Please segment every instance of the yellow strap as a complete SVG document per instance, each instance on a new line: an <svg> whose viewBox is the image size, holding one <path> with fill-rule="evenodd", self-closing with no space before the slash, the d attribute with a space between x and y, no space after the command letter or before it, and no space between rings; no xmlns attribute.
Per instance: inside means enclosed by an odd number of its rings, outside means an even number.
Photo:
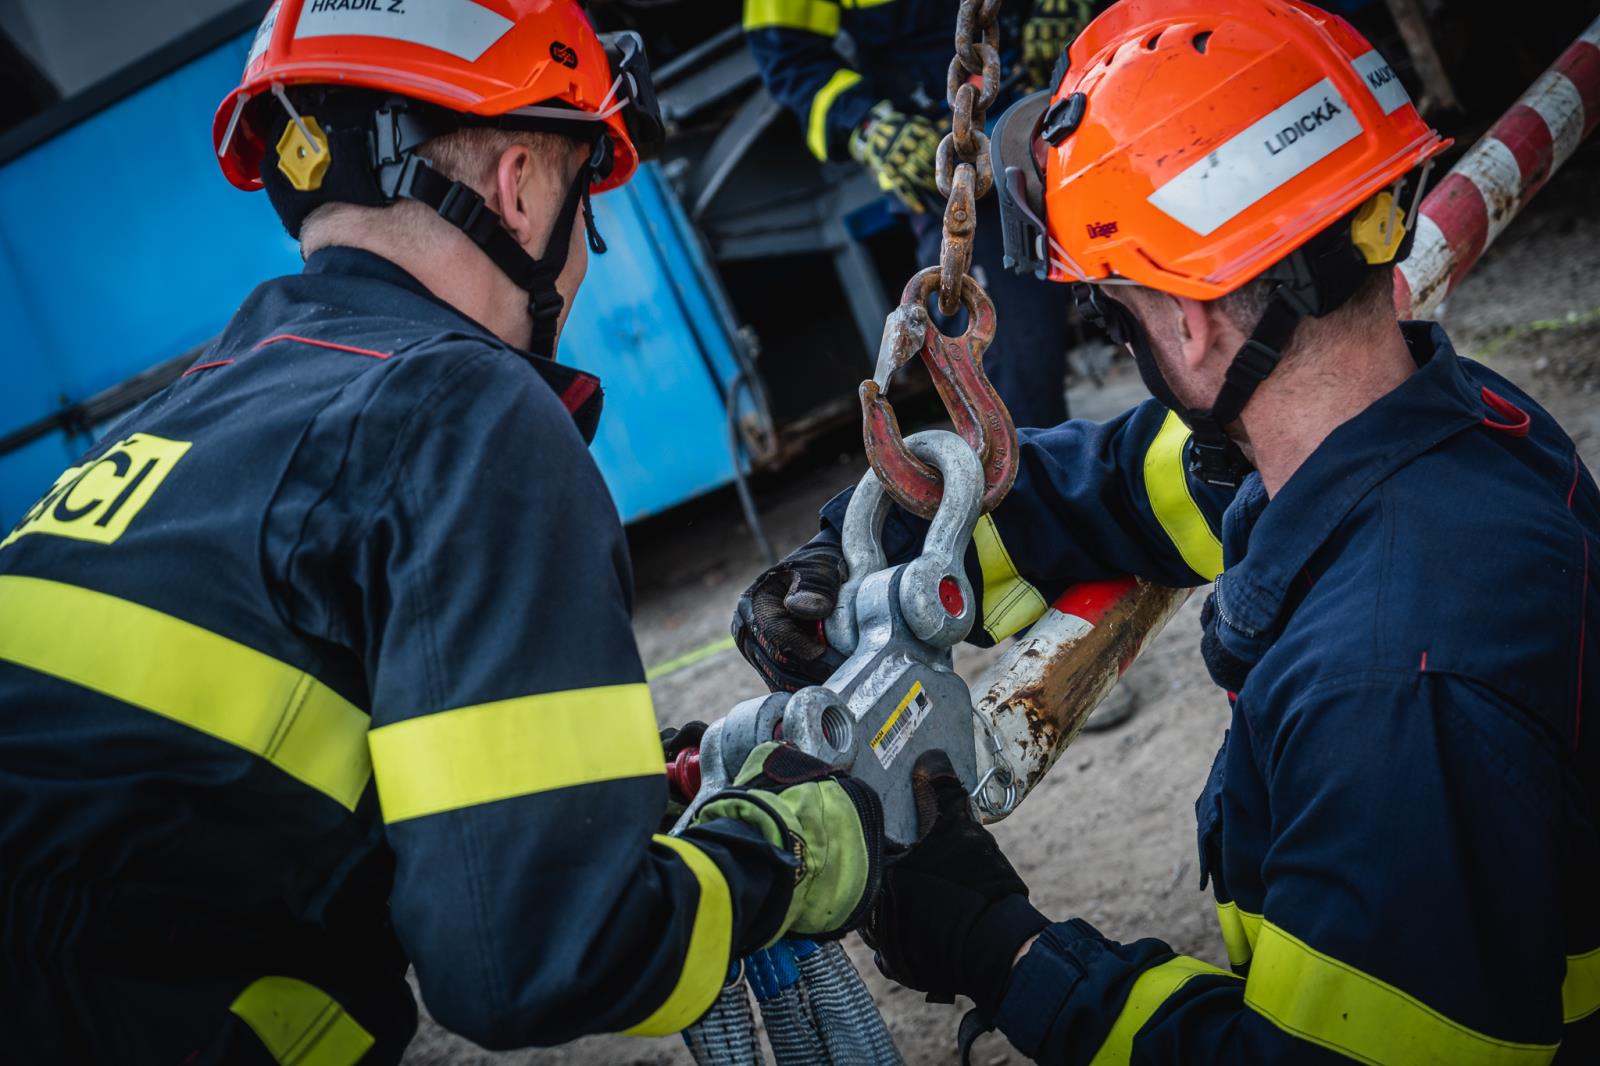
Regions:
<svg viewBox="0 0 1600 1066"><path fill-rule="evenodd" d="M1000 537L992 515L981 516L974 530L973 537L980 566L982 582L981 600L985 630L997 643L1043 616L1048 604L1035 586L1022 578Z"/></svg>
<svg viewBox="0 0 1600 1066"><path fill-rule="evenodd" d="M1244 998L1245 1003L1287 1033L1372 1066L1400 1063L1437 1063L1452 1066L1529 1066L1552 1062L1558 1047L1501 1040L1473 1030L1451 1020L1410 995L1313 948L1266 920L1261 924Z"/></svg>
<svg viewBox="0 0 1600 1066"><path fill-rule="evenodd" d="M839 32L841 18L839 4L833 0L744 0L743 29L748 31L766 28L781 28L802 30L832 38Z"/></svg>
<svg viewBox="0 0 1600 1066"><path fill-rule="evenodd" d="M380 726L367 735L384 818L389 823L518 796L608 780L664 774L664 762L649 690L641 683L545 693L459 708Z"/></svg>
<svg viewBox="0 0 1600 1066"><path fill-rule="evenodd" d="M17 575L0 575L0 657L168 718L259 756L293 777L353 810L371 774L366 745L367 714L303 671L201 627L118 597L55 581Z"/></svg>
<svg viewBox="0 0 1600 1066"><path fill-rule="evenodd" d="M1217 913L1230 964L1236 967L1242 967L1250 961L1262 922L1262 916L1245 911L1237 907L1236 902L1216 903Z"/></svg>
<svg viewBox="0 0 1600 1066"><path fill-rule="evenodd" d="M1586 953L1567 957L1566 974L1562 989L1564 1023L1571 1024L1577 1022L1600 1010L1600 947Z"/></svg>
<svg viewBox="0 0 1600 1066"><path fill-rule="evenodd" d="M861 81L861 76L855 71L845 68L837 71L814 96L809 113L807 141L808 147L818 159L826 162L828 158L827 113L838 96Z"/></svg>
<svg viewBox="0 0 1600 1066"><path fill-rule="evenodd" d="M844 7L850 9L865 9L882 5L887 3L894 2L894 0L842 0Z"/></svg>
<svg viewBox="0 0 1600 1066"><path fill-rule="evenodd" d="M1236 978L1221 969L1191 957L1179 956L1145 971L1136 980L1106 1039L1091 1061L1090 1066L1126 1066L1130 1062L1133 1042L1139 1031L1154 1013L1175 993L1195 977L1208 974Z"/></svg>
<svg viewBox="0 0 1600 1066"><path fill-rule="evenodd" d="M699 882L700 892L689 942L678 981L664 1003L643 1021L624 1032L627 1036L662 1036L681 1031L705 1013L721 990L728 973L731 954L732 910L730 891L723 874L711 859L691 843L680 838L656 835L654 841L675 851Z"/></svg>
<svg viewBox="0 0 1600 1066"><path fill-rule="evenodd" d="M229 1009L249 1026L280 1066L355 1066L375 1042L371 1034L344 1010L340 1004L313 985L290 977L270 976L253 981L234 1001Z"/></svg>
<svg viewBox="0 0 1600 1066"><path fill-rule="evenodd" d="M1223 572L1221 544L1190 493L1184 450L1191 434L1188 428L1175 413L1169 412L1160 430L1146 453L1144 464L1144 480L1152 509L1158 521L1189 567L1204 580L1211 581Z"/></svg>

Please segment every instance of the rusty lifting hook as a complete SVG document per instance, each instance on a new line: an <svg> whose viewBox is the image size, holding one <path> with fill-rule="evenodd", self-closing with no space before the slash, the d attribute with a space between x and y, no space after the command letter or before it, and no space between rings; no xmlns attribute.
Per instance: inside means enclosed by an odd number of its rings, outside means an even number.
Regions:
<svg viewBox="0 0 1600 1066"><path fill-rule="evenodd" d="M957 337L946 336L933 323L925 302L939 284L940 268L934 265L915 274L902 293L900 305L887 318L874 377L860 384L866 457L889 495L904 508L925 518L933 518L944 491L939 472L913 455L903 439L896 414L885 393L892 374L920 355L958 433L977 454L985 474L981 511L987 514L1008 494L1018 472L1018 446L1013 420L983 371L982 358L996 331L994 302L970 275L963 276L960 298L968 318L967 330Z"/></svg>
<svg viewBox="0 0 1600 1066"><path fill-rule="evenodd" d="M994 510L1015 481L1019 461L1017 435L1009 413L983 370L982 359L996 332L994 303L970 272L977 202L993 185L985 125L988 108L995 102L1002 88L997 19L1002 0L960 0L954 51L947 78L947 101L951 109L952 127L938 147L937 184L947 200L938 265L917 272L903 291L900 304L887 318L874 377L860 385L865 453L885 492L905 509L931 520L944 491L940 473L911 453L903 439L894 410L885 395L892 374L920 355L959 434L980 458L984 477L981 512ZM956 338L945 334L932 321L926 301L937 290L941 312L948 315L965 306L968 322L965 332Z"/></svg>

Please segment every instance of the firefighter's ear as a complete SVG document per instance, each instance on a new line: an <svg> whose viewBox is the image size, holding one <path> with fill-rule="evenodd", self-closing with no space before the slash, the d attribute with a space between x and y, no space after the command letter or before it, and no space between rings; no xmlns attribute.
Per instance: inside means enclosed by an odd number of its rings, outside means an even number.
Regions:
<svg viewBox="0 0 1600 1066"><path fill-rule="evenodd" d="M545 168L539 165L530 147L524 144L514 144L503 151L497 160L493 176L494 185L488 205L499 214L503 225L530 254L536 256L542 254L543 249L531 245L533 241L546 239L554 213L548 202L551 194Z"/></svg>
<svg viewBox="0 0 1600 1066"><path fill-rule="evenodd" d="M1183 366L1190 371L1198 370L1219 342L1220 311L1208 303L1181 296L1172 296L1170 311L1175 317L1174 333L1178 341Z"/></svg>

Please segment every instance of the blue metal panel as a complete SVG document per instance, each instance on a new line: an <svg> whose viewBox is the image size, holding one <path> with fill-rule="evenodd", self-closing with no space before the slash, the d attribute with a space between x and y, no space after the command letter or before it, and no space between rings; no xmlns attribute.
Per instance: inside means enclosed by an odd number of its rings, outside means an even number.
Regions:
<svg viewBox="0 0 1600 1066"><path fill-rule="evenodd" d="M0 377L0 433L46 416L67 400L80 400L217 334L250 289L265 278L299 270L298 248L284 233L264 196L239 194L221 178L210 145L211 116L244 65L247 40L243 37L184 66L0 168L0 264L9 280L0 286L0 333L8 342ZM594 201L611 253L595 259L566 329L562 352L605 380L607 412L593 451L626 521L657 512L731 480L722 393L735 368L720 306L707 287L716 284L678 207L651 166L624 189ZM15 519L83 446L58 435L0 460L0 523Z"/></svg>
<svg viewBox="0 0 1600 1066"><path fill-rule="evenodd" d="M61 391L77 399L102 389L213 336L250 289L263 278L299 269L299 254L262 198L244 196L221 179L210 143L211 118L217 102L236 81L246 55L243 42L216 49L0 168L0 232L13 253L26 259L27 269L11 275L22 302L35 311L43 353L59 367Z"/></svg>
<svg viewBox="0 0 1600 1066"><path fill-rule="evenodd" d="M668 226L652 226L662 193L657 169L651 165L621 190L595 199L596 220L611 249L603 256L591 257L588 274L562 335L561 358L600 376L606 389L605 411L593 449L625 522L659 511L728 482L733 475L720 388L701 356L703 338L721 346L720 357L732 365L725 338L704 299L695 317L679 298L668 262L685 263L685 251ZM680 282L693 277L684 265Z"/></svg>

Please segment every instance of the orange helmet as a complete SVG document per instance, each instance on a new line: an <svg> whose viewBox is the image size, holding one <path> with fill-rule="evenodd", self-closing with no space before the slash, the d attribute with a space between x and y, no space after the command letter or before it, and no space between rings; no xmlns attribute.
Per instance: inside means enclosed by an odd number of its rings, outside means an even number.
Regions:
<svg viewBox="0 0 1600 1066"><path fill-rule="evenodd" d="M626 183L644 154L647 158L661 136L660 116L636 34L597 36L576 0L432 0L426 3L400 3L390 0L275 0L255 34L241 83L221 104L214 119L214 142L225 176L240 189L261 189L260 166L274 135L252 105L296 85L350 86L401 95L495 125L515 125L517 117L603 125L612 149L609 173L593 185L598 192Z"/></svg>
<svg viewBox="0 0 1600 1066"><path fill-rule="evenodd" d="M251 45L242 82L223 102L213 121L214 143L226 178L243 190L265 188L292 236L313 209L331 201L381 207L405 198L426 205L472 240L529 298L533 353L553 356L563 298L556 289L581 207L591 249L605 251L588 205L589 194L622 185L661 141L662 125L641 40L631 32L598 37L574 0L274 0ZM590 147L588 160L575 177L539 258L528 255L475 188L445 176L419 150L430 140L470 126L559 133Z"/></svg>
<svg viewBox="0 0 1600 1066"><path fill-rule="evenodd" d="M1300 0L1121 0L1088 25L1064 57L1055 89L1022 99L1003 116L991 141L1009 266L1075 285L1079 311L1131 349L1147 388L1192 428L1191 471L1207 482L1235 486L1250 467L1228 431L1280 360L1302 318L1326 315L1348 301L1371 271L1402 257L1411 218L1400 216L1403 199L1414 215L1429 161L1450 144L1421 119L1389 65L1349 24ZM1213 402L1202 410L1180 403L1138 318L1106 286L1131 283L1195 300L1220 298L1259 277L1273 284L1264 313L1229 366Z"/></svg>
<svg viewBox="0 0 1600 1066"><path fill-rule="evenodd" d="M1236 290L1449 145L1422 120L1386 61L1346 21L1298 0L1121 0L1088 25L1070 48L1068 65L1053 93L1039 93L1016 104L995 137L996 171L1013 214L1008 258L1053 280L1095 282L1119 278L1178 295L1208 300ZM1398 247L1398 231L1385 216L1385 235L1368 225L1353 239L1377 246L1374 256Z"/></svg>

